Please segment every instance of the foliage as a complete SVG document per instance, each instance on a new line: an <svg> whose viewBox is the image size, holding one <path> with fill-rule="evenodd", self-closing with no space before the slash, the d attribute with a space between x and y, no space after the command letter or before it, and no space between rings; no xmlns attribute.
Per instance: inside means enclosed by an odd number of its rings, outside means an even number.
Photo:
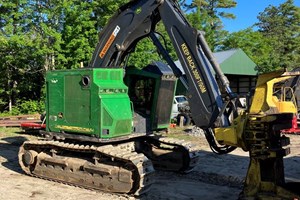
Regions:
<svg viewBox="0 0 300 200"><path fill-rule="evenodd" d="M268 6L258 17L259 21L256 25L258 26L259 30L263 35L263 36L272 41L271 46L273 51L270 57L274 60L273 64L274 68L276 65L280 67L291 68L299 67L300 55L300 8L294 5L293 0L288 0L282 4L277 7L273 6Z"/></svg>
<svg viewBox="0 0 300 200"><path fill-rule="evenodd" d="M64 42L62 45L62 53L66 59L61 68L76 68L80 67L80 62L83 62L86 67L93 52L94 46L96 43L96 39L97 32L95 28L96 21L91 19L92 13L93 13L94 3L78 0L74 0L72 1L68 1L67 5L64 8L64 18L63 29L61 33Z"/></svg>
<svg viewBox="0 0 300 200"><path fill-rule="evenodd" d="M204 31L206 39L210 47L213 51L216 50L221 43L223 39L228 33L227 31L223 30L222 18L233 19L235 18L235 15L231 13L225 12L226 9L235 7L237 5L236 1L232 0L193 0L190 5L185 5L186 9L192 11L186 15L192 26L199 30Z"/></svg>
<svg viewBox="0 0 300 200"><path fill-rule="evenodd" d="M0 78L1 85L0 96L1 102L0 109L4 109L16 102L19 95L26 99L36 99L40 98L40 90L43 84L43 73L40 67L44 63L43 56L44 52L42 52L39 46L43 40L41 37L28 27L29 22L27 18L29 11L25 5L25 1L20 1L17 3L4 3L2 9L2 17L0 31L0 72L2 75ZM10 15L15 16L11 18L6 17ZM25 10L28 12L21 12Z"/></svg>
<svg viewBox="0 0 300 200"><path fill-rule="evenodd" d="M299 66L300 60L300 12L299 7L294 6L292 0L288 0L277 7L273 6L269 6L258 16L259 22L255 24L258 28L258 30L254 30L254 26L250 28L233 33L226 37L221 48L223 50L234 48L242 48L250 58L257 64L257 68L260 73L277 70L284 67L291 69Z"/></svg>
<svg viewBox="0 0 300 200"><path fill-rule="evenodd" d="M130 1L128 0L71 0L67 1L55 0L21 0L15 1L1 0L0 5L0 102L0 112L8 112L12 114L38 112L44 107L42 103L45 96L45 82L44 78L46 71L54 69L70 69L79 67L82 62L87 67L97 42L98 32L100 32L113 14L117 11L120 5ZM258 16L259 22L257 23L258 31L251 28L230 34L223 30L222 18L229 18L234 19L234 15L225 11L236 6L236 0L193 0L188 5L186 0L179 0L180 5L186 10L185 14L193 27L205 32L207 40L212 50L235 48L242 48L257 64L260 72L270 71L279 67L296 67L300 61L300 13L299 8L293 5L293 1L289 0L277 7L269 6ZM136 47L135 52L130 55L128 64L143 67L155 60L162 60L161 56L149 38L144 38ZM159 39L166 47L173 60L177 59L169 37L160 22L155 29L160 33Z"/></svg>
<svg viewBox="0 0 300 200"><path fill-rule="evenodd" d="M45 109L45 103L42 101L38 101L30 100L26 101L19 100L16 105L17 106L13 106L11 111L9 112L7 111L3 112L1 116L19 115L22 114L28 114L43 113Z"/></svg>
<svg viewBox="0 0 300 200"><path fill-rule="evenodd" d="M42 113L43 113L45 109L45 105L43 101L36 101L30 100L28 101L20 101L20 102L17 107L17 109L20 113L25 114Z"/></svg>
<svg viewBox="0 0 300 200"><path fill-rule="evenodd" d="M227 36L223 43L221 50L225 50L241 48L257 65L257 70L260 72L266 72L274 70L274 62L277 62L269 55L272 55L273 50L271 46L272 41L267 38L265 38L261 32L255 31L250 28L236 32L233 33Z"/></svg>
<svg viewBox="0 0 300 200"><path fill-rule="evenodd" d="M132 65L139 68L142 68L150 64L154 61L164 61L163 57L154 44L150 38L143 38L137 45L134 52L129 56L128 65ZM177 60L177 56L174 48L173 47L171 40L168 35L162 23L158 23L155 31L158 38L160 42L167 51L170 56L173 60Z"/></svg>
<svg viewBox="0 0 300 200"><path fill-rule="evenodd" d="M104 0L106 1L100 0L95 0L94 3L95 3L94 10L94 17L96 18L98 31L102 31L101 30L108 22L111 17L116 13L120 6L125 4L126 3L130 1L128 0Z"/></svg>
<svg viewBox="0 0 300 200"><path fill-rule="evenodd" d="M136 47L134 52L129 55L129 57L127 65L132 66L134 66L138 68L142 68L146 66L154 61L160 60L159 56L156 51L156 47L153 44L150 38L145 38L139 42Z"/></svg>

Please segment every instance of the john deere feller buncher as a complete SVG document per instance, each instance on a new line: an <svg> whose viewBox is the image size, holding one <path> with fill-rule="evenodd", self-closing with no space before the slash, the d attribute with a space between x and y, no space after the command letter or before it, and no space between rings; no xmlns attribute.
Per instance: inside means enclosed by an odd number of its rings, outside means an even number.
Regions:
<svg viewBox="0 0 300 200"><path fill-rule="evenodd" d="M121 7L102 31L89 67L76 70L48 71L46 78L47 100L46 104L47 122L46 130L41 132L46 139L42 141L27 141L20 147L19 160L22 169L29 175L80 186L112 192L140 195L147 192L152 182L151 175L154 169L181 171L185 172L192 169L199 157L190 143L161 137L154 133L167 129L169 122L177 78L186 86L193 119L196 125L205 130L207 140L214 152L220 154L228 153L238 147L250 152L250 165L241 198L258 197L299 198L299 183L285 183L284 177L283 158L289 151L282 146L289 144L288 138L280 136L280 130L291 126L294 108L291 102L281 100L273 94L274 84L288 78L282 71L260 76L250 109L241 113L236 112L235 102L236 96L230 89L228 81L215 61L202 33L191 27L175 0L134 0ZM145 37L149 37L171 69L165 64L158 62L148 65L141 70L126 66L126 59L134 50L137 43ZM159 35L155 32L156 24L161 21L166 29L187 77L183 78L181 72L175 65L160 40ZM234 121L228 120L233 115Z"/></svg>

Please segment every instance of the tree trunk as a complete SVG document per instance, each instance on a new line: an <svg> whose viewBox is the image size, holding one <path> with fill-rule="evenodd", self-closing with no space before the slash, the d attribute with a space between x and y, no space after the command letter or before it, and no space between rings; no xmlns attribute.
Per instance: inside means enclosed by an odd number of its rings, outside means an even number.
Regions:
<svg viewBox="0 0 300 200"><path fill-rule="evenodd" d="M11 115L12 111L12 95L10 93L9 98L9 112Z"/></svg>

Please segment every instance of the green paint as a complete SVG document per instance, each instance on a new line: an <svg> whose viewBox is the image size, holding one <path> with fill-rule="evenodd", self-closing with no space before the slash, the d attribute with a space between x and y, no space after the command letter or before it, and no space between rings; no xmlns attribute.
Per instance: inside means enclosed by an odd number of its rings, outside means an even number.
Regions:
<svg viewBox="0 0 300 200"><path fill-rule="evenodd" d="M71 70L51 71L47 72L46 80L47 92L47 131L59 132L63 131L71 133L81 133L107 139L131 134L132 130L132 113L130 105L130 101L127 93L128 89L123 82L123 69L79 69L75 70Z"/></svg>

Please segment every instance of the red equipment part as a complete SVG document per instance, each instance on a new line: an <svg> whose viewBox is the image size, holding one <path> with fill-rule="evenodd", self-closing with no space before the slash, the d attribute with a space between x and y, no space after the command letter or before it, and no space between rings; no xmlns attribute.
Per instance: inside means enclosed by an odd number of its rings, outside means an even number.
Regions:
<svg viewBox="0 0 300 200"><path fill-rule="evenodd" d="M282 133L285 134L299 134L300 136L300 128L298 128L297 120L297 116L294 116L293 120L292 121L292 128L288 129L286 129L282 130Z"/></svg>
<svg viewBox="0 0 300 200"><path fill-rule="evenodd" d="M35 123L31 122L24 122L26 123L21 123L21 127L24 129L44 129L46 128L46 124Z"/></svg>

